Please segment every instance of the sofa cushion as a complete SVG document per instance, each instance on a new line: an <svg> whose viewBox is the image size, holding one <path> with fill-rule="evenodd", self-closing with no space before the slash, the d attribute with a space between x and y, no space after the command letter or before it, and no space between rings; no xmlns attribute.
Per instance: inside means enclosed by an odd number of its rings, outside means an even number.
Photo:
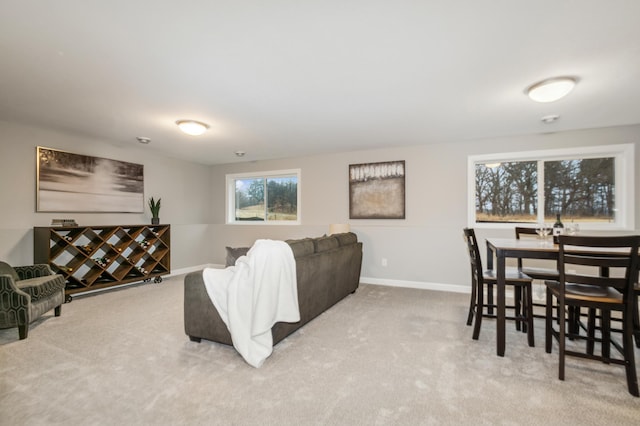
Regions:
<svg viewBox="0 0 640 426"><path fill-rule="evenodd" d="M226 246L226 266L234 266L238 258L245 255L249 251L250 247L243 247L233 248Z"/></svg>
<svg viewBox="0 0 640 426"><path fill-rule="evenodd" d="M22 280L16 283L18 288L31 296L31 301L35 302L41 299L46 299L65 288L65 281L62 275L56 274L58 275L53 275L33 278Z"/></svg>
<svg viewBox="0 0 640 426"><path fill-rule="evenodd" d="M338 241L340 246L343 246L357 243L357 237L355 233L347 232L349 233L344 233L334 234L333 237L335 237Z"/></svg>
<svg viewBox="0 0 640 426"><path fill-rule="evenodd" d="M313 254L315 250L315 247L312 239L308 238L304 238L306 239L290 240L285 241L291 248L295 259L296 258Z"/></svg>
<svg viewBox="0 0 640 426"><path fill-rule="evenodd" d="M15 269L8 264L4 262L0 261L0 275L10 275L12 278L14 282L16 282L20 279Z"/></svg>
<svg viewBox="0 0 640 426"><path fill-rule="evenodd" d="M339 247L338 239L333 236L328 236L324 237L321 237L314 239L315 249L316 253L322 252L333 249Z"/></svg>

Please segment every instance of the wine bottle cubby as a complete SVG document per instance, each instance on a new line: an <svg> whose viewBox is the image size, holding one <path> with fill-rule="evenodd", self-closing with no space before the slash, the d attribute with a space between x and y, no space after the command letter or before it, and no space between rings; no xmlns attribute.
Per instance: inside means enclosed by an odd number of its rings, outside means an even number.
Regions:
<svg viewBox="0 0 640 426"><path fill-rule="evenodd" d="M96 290L137 281L149 282L152 278L157 283L162 282L162 276L170 273L170 225L118 225L120 226L60 227L34 227L34 263L45 263L50 265L54 272L61 274L66 278L65 292L67 301L71 300L73 294Z"/></svg>

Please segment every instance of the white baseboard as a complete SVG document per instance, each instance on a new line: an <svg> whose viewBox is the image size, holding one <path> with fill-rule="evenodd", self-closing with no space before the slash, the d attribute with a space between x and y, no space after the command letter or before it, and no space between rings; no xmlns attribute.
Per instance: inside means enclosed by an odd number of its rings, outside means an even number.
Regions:
<svg viewBox="0 0 640 426"><path fill-rule="evenodd" d="M397 287L412 288L426 290L442 291L467 294L471 294L471 287L448 284L422 282L398 280L361 277L360 282L361 285L371 284L384 286ZM513 299L514 295L512 288L507 288L505 292L505 297L508 299ZM543 299L538 298L534 291L533 298L535 302L545 301ZM496 290L494 287L494 293Z"/></svg>
<svg viewBox="0 0 640 426"><path fill-rule="evenodd" d="M470 294L471 290L470 286L463 286L448 284L435 283L411 281L375 278L361 277L359 282L362 284L371 284L396 287L414 288L419 289L441 291Z"/></svg>

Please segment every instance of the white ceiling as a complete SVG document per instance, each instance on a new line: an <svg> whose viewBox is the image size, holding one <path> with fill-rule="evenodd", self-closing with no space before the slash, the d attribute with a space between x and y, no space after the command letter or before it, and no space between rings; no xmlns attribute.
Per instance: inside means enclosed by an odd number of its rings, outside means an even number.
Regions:
<svg viewBox="0 0 640 426"><path fill-rule="evenodd" d="M119 145L137 145L136 136L150 137L153 142L144 149L159 150L170 156L208 164L310 155L319 153L435 143L640 123L640 1L634 0L413 0L225 0L0 0L0 119L75 133ZM580 82L569 96L552 104L535 104L523 94L525 87L541 79L561 75L579 76ZM174 122L185 117L210 123L211 129L200 138L181 134ZM543 125L541 116L559 113L559 121ZM233 155L238 149L248 153L242 160Z"/></svg>

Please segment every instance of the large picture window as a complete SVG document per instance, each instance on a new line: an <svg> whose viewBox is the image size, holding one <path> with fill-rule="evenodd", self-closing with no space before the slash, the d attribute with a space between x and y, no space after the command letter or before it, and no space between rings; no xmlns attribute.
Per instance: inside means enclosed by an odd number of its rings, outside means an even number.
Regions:
<svg viewBox="0 0 640 426"><path fill-rule="evenodd" d="M227 188L228 194L227 207L227 223L243 223L300 224L300 170L286 170L282 171L227 175Z"/></svg>
<svg viewBox="0 0 640 426"><path fill-rule="evenodd" d="M469 221L472 226L495 226L501 224L553 222L557 214L561 214L564 223L579 223L582 229L633 229L633 171L634 147L630 144L585 148L474 156L469 157L469 194L470 198Z"/></svg>

